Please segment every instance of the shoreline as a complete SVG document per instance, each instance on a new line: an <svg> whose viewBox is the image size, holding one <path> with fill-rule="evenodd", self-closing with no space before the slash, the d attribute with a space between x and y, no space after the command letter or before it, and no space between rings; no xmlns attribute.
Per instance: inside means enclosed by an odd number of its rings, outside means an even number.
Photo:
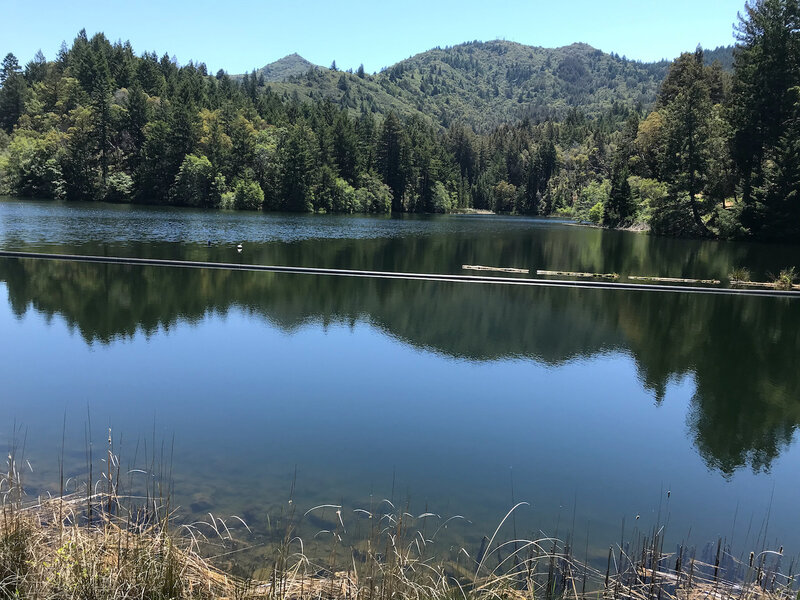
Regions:
<svg viewBox="0 0 800 600"><path fill-rule="evenodd" d="M460 597L476 600L599 599L643 600L664 597L675 600L784 600L795 593L796 580L782 571L783 546L737 559L720 537L715 553L681 545L672 553L663 551L665 526L656 523L609 548L606 568L583 561L567 535L565 541L543 535L537 539L520 539L509 530L515 511L528 503L520 502L505 514L494 531L486 531L479 549L444 552L437 546L436 535L450 520L428 512L415 516L385 500L370 509L344 513L341 505L329 504L314 507L301 514L291 498L271 526L273 534L260 541L245 521L236 515L223 519L208 513L208 520L182 523L179 509L157 491L172 487L158 478L148 478L147 489L128 494L120 493L119 458L108 452L110 468L90 489L27 500L12 450L9 473L0 479L4 488L0 508L0 597L47 598L256 598L287 600L387 600L449 600ZM298 534L300 522L315 521L326 528L304 541ZM264 554L249 566L238 557L255 548ZM432 517L442 520L438 527L426 524Z"/></svg>

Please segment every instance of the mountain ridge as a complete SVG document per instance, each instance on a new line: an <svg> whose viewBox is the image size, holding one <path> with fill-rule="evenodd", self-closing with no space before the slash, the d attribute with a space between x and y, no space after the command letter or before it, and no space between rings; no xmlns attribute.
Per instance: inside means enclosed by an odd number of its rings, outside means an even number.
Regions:
<svg viewBox="0 0 800 600"><path fill-rule="evenodd" d="M314 65L295 53L255 71L259 84L280 95L310 100L325 98L356 113L368 112L382 114L392 111L405 116L415 115L445 127L457 121L471 125L476 130L486 130L504 123L525 119L563 118L572 110L579 110L592 118L621 109L620 104L632 108L647 108L653 104L671 62L665 60L648 63L630 60L615 53L607 53L581 42L555 48L532 46L504 40L494 40L487 42L475 41L421 52L372 74L331 69ZM729 69L732 62L732 47L721 47L709 52L709 57L719 58L724 69ZM293 66L303 65L280 79L276 79L274 65L288 60Z"/></svg>

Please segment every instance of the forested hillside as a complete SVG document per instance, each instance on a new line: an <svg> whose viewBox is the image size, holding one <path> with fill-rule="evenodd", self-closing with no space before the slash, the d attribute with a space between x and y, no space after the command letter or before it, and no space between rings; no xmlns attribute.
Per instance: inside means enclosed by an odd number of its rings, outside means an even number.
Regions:
<svg viewBox="0 0 800 600"><path fill-rule="evenodd" d="M317 67L305 62L300 73L280 79L261 74L270 74L285 61L296 62L294 54L251 73L259 86L265 86L286 97L309 99L327 98L355 113L368 112L383 114L393 111L406 115L419 114L445 127L455 122L463 122L477 131L487 131L501 124L512 123L528 118L539 121L547 119L563 119L571 108L578 108L589 117L598 117L620 103L642 110L652 106L671 62L641 63L600 51L583 43L554 49L528 46L505 41L467 43L443 49L437 48L417 55L372 75L367 74L360 68L355 73ZM732 47L721 47L707 54L707 64L717 61L728 71L732 69Z"/></svg>
<svg viewBox="0 0 800 600"><path fill-rule="evenodd" d="M444 49L438 48L422 53L389 67L375 75L337 72L329 69L316 69L269 87L280 93L284 92L304 98L327 97L344 107L359 111L386 113L388 108L407 114L418 112L445 126L460 121L480 131L529 117L536 120L564 117L571 107L580 107L588 116L600 116L617 102L641 108L652 104L669 63L639 63L604 53L582 43L552 50L504 41L468 43Z"/></svg>
<svg viewBox="0 0 800 600"><path fill-rule="evenodd" d="M745 9L731 73L699 49L668 63L641 64L579 44L550 51L507 42L470 43L420 54L374 75L315 68L270 84L306 64L298 55L269 70L238 77L207 73L204 64L181 64L149 52L137 57L129 43L111 43L100 33L89 39L83 31L50 62L40 53L23 68L12 53L4 57L0 77L0 193L34 197L160 203L202 207L329 212L439 212L475 208L510 213L566 216L612 227L636 226L671 235L798 239L800 228L800 11L794 0L759 0ZM709 54L724 60L729 51L723 48Z"/></svg>

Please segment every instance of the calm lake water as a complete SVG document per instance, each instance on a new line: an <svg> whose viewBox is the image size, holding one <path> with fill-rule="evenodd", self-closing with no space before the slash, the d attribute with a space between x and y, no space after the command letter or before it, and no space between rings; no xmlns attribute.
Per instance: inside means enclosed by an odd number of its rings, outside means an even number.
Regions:
<svg viewBox="0 0 800 600"><path fill-rule="evenodd" d="M412 511L465 516L449 525L448 540L474 551L516 501L531 503L516 514L519 536L588 534L590 555L602 558L626 521L627 532L666 523L668 545L684 542L702 548L723 536L739 552L784 544L788 553L800 552L800 454L796 433L800 419L800 300L402 281L0 259L0 443L24 438L31 494L54 487L65 420L68 475L84 473L87 430L99 455L111 426L124 461L137 465L166 447L181 513L191 520L207 514L244 516L258 537L266 532L267 516L284 510L296 472L294 501L302 512L320 503L340 504L350 511L387 497ZM0 249L460 274L461 264L724 279L733 267L747 266L758 280L800 262L800 247L672 240L525 218L459 216L386 218L252 214L0 199ZM307 525L309 539L330 514Z"/></svg>

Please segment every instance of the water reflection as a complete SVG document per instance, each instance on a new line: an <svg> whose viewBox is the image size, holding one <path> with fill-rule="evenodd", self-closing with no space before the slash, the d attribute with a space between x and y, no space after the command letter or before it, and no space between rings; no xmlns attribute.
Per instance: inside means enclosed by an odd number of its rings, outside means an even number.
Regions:
<svg viewBox="0 0 800 600"><path fill-rule="evenodd" d="M660 403L669 383L689 374L696 387L688 420L694 443L708 466L727 476L742 467L765 471L789 444L800 420L800 382L795 363L800 341L800 309L790 300L566 289L523 289L503 286L352 279L333 277L107 265L4 259L0 261L0 281L5 282L12 311L20 317L31 308L47 316L61 315L89 344L108 344L118 339L152 335L181 322L197 322L210 313L225 314L234 307L261 317L290 332L311 320L325 324L366 321L407 344L470 361L491 361L515 357L554 365L615 350L634 357L642 383ZM259 249L259 261L281 264L310 263L398 269L398 253L410 245L393 246L397 240L379 240L363 248L348 242L310 240L302 243L265 245ZM170 244L126 245L109 253L210 260L229 260L230 249ZM401 259L426 263L432 248ZM439 239L420 242L423 246L448 243ZM82 250L75 246L62 248L63 253ZM599 253L614 253L607 248L598 248ZM451 249L444 256L460 255Z"/></svg>

